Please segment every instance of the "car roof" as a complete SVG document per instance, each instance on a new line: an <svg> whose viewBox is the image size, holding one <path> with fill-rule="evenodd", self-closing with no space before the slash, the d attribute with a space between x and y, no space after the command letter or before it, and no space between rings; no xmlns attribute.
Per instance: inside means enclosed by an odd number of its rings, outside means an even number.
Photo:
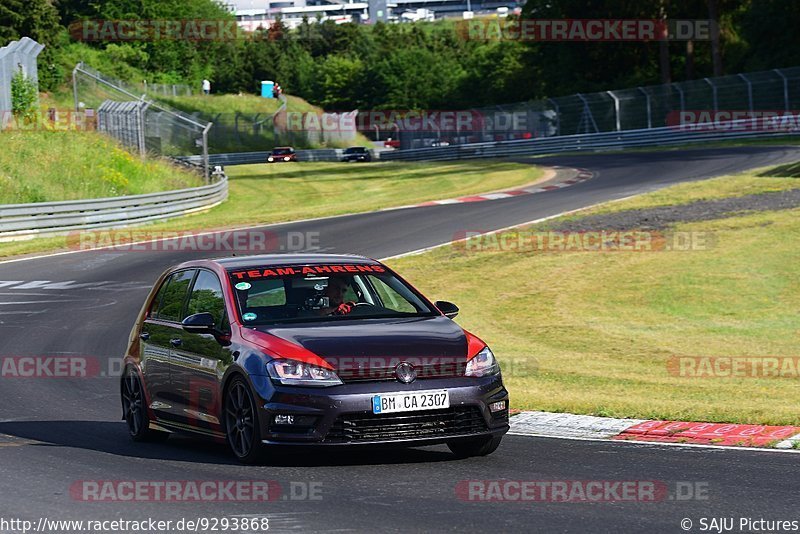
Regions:
<svg viewBox="0 0 800 534"><path fill-rule="evenodd" d="M358 255L338 254L298 253L296 254L271 254L247 256L240 256L220 258L211 260L226 269L231 270L252 267L279 265L305 265L328 264L378 264L377 260Z"/></svg>

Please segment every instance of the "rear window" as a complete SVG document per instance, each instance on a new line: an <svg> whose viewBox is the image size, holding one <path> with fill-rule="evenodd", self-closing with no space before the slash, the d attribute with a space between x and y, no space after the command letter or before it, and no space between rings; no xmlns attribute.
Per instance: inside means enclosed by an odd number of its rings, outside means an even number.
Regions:
<svg viewBox="0 0 800 534"><path fill-rule="evenodd" d="M262 266L229 272L230 281L235 293L238 310L245 325L253 325L292 322L312 322L345 319L359 319L427 316L438 315L416 291L380 265L341 265L284 266Z"/></svg>
<svg viewBox="0 0 800 534"><path fill-rule="evenodd" d="M292 148L275 148L277 149L273 149L272 154L275 155L289 155L295 152Z"/></svg>

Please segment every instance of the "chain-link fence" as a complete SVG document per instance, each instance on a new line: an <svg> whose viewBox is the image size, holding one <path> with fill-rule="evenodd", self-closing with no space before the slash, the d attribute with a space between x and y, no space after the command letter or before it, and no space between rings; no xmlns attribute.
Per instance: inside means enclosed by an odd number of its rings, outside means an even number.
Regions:
<svg viewBox="0 0 800 534"><path fill-rule="evenodd" d="M203 156L205 177L209 179L208 152L208 132L212 125L208 122L171 108L165 104L150 100L134 87L109 77L79 62L73 71L73 90L76 111L97 110L98 128L113 136L131 148L139 151L143 156L148 153L160 156L183 156L198 155ZM139 128L134 134L130 128ZM124 103L134 103L135 105L121 105Z"/></svg>
<svg viewBox="0 0 800 534"><path fill-rule="evenodd" d="M419 148L444 144L459 144L631 130L685 125L685 121L721 121L747 117L759 112L789 112L800 109L800 67L789 68L650 86L594 93L579 94L536 101L515 103L470 110L479 120L474 121L472 126L458 131L409 132L398 129L394 136L400 138L402 148ZM382 139L394 132L381 132Z"/></svg>
<svg viewBox="0 0 800 534"><path fill-rule="evenodd" d="M146 94L157 97L158 96L176 97L183 96L190 96L194 94L191 86L183 84L171 84L149 83L146 81L136 87L141 91Z"/></svg>

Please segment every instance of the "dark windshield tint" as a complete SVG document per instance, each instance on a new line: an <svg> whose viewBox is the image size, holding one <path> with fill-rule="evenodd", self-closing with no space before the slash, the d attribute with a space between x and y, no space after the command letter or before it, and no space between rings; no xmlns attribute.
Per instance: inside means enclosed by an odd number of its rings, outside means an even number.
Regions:
<svg viewBox="0 0 800 534"><path fill-rule="evenodd" d="M365 153L366 149L363 147L350 147L345 150L345 153L348 154L361 153Z"/></svg>
<svg viewBox="0 0 800 534"><path fill-rule="evenodd" d="M394 317L408 317L438 315L415 291L379 265L316 265L295 267L260 267L231 272L230 281L234 289L241 318L245 325L252 325L291 322L311 322L344 318L359 319Z"/></svg>
<svg viewBox="0 0 800 534"><path fill-rule="evenodd" d="M291 148L275 148L277 149L273 149L272 154L275 155L289 155L293 153L295 151Z"/></svg>

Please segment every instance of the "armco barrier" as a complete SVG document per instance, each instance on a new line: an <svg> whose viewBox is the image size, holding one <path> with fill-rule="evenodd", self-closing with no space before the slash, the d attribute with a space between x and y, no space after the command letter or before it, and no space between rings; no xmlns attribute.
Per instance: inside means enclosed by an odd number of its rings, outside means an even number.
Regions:
<svg viewBox="0 0 800 534"><path fill-rule="evenodd" d="M172 191L130 196L70 201L5 205L0 205L0 241L10 241L63 233L75 230L124 226L174 217L210 208L224 201L228 195L228 179L219 168L214 174L217 178L217 182L204 186Z"/></svg>
<svg viewBox="0 0 800 534"><path fill-rule="evenodd" d="M259 151L257 152L251 152L212 154L208 156L210 165L234 165L266 163L271 151ZM339 161L343 153L343 149L311 149L307 150L296 150L298 161ZM202 164L202 156L180 156L172 158L180 161L193 164Z"/></svg>
<svg viewBox="0 0 800 534"><path fill-rule="evenodd" d="M503 141L390 151L381 154L381 160L450 160L551 154L569 152L612 150L616 149L658 147L687 144L696 144L742 139L772 138L789 136L800 137L800 131L747 131L747 119L720 124L717 130L709 131L682 129L678 127L670 127L591 134L574 135L522 140Z"/></svg>

